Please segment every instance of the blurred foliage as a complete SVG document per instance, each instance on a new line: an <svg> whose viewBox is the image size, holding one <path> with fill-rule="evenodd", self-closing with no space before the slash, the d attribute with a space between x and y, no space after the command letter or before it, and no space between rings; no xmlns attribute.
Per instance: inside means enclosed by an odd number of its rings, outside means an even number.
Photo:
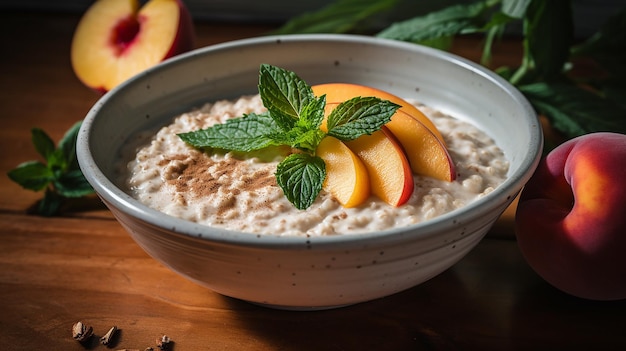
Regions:
<svg viewBox="0 0 626 351"><path fill-rule="evenodd" d="M554 129L566 139L597 131L612 131L626 134L626 13L626 7L611 16L595 34L581 42L575 40L571 0L488 0L469 2L442 1L439 8L432 8L432 2L412 2L408 4L399 0L338 0L315 12L302 14L291 20L272 34L319 33L357 33L429 46L449 51L455 38L466 35L480 36L484 37L481 64L500 74L523 93L538 113L546 117ZM523 54L517 67L490 67L493 44L504 36L512 28L518 28L522 36ZM401 13L407 18L386 22L392 13ZM547 151L556 145L547 143Z"/></svg>

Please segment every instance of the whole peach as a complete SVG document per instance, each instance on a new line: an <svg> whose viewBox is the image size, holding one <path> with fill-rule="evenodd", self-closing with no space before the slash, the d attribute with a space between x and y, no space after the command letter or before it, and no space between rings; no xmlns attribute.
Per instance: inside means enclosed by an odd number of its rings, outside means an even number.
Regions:
<svg viewBox="0 0 626 351"><path fill-rule="evenodd" d="M551 285L571 295L592 300L614 300L626 298L626 135L606 132L597 132L577 137L562 144L549 153L542 161L522 192L516 213L516 233L519 246L529 265Z"/></svg>

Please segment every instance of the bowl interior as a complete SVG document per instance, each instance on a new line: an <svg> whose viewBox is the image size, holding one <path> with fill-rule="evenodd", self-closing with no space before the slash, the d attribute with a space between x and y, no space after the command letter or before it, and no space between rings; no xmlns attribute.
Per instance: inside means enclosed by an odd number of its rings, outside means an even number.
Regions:
<svg viewBox="0 0 626 351"><path fill-rule="evenodd" d="M79 136L78 146L79 158L83 171L98 193L110 203L147 215L155 215L150 210L139 204L123 191L124 185L119 179L120 150L138 132L157 128L167 124L178 114L209 101L257 93L258 71L260 63L267 63L294 71L310 84L330 82L348 82L373 86L406 98L412 98L460 119L470 121L488 133L504 151L510 163L509 177L504 184L478 204L468 207L483 206L495 200L494 208L515 196L535 168L541 151L542 139L540 125L532 108L520 93L496 75L464 59L441 51L406 43L351 35L292 35L241 40L196 50L169 60L133 78L105 95L87 115Z"/></svg>

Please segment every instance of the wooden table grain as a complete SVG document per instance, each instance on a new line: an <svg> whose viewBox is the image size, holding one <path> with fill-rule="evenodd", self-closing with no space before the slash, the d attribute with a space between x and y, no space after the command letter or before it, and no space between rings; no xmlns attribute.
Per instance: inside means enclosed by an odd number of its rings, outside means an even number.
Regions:
<svg viewBox="0 0 626 351"><path fill-rule="evenodd" d="M626 301L600 302L582 300L564 294L549 286L528 267L518 249L513 234L513 207L504 214L485 239L463 260L442 274L419 286L386 298L338 309L314 312L293 312L268 309L219 295L182 278L152 259L136 245L96 197L77 201L59 217L45 218L29 214L28 210L42 195L25 190L9 180L5 173L21 162L39 158L30 142L30 128L41 127L57 141L73 123L83 118L99 96L81 84L71 70L69 56L71 37L78 20L75 14L49 14L0 12L0 37L3 48L0 57L0 287L0 350L114 350L156 347L155 340L166 334L173 341L171 350L531 350L626 350ZM196 23L197 47L235 39L264 35L270 27L263 24ZM84 346L72 339L71 328L78 321L91 325L99 338L113 326L119 327L118 338L108 347L99 344L96 336ZM494 63L517 64L521 47L517 41L498 44ZM454 51L473 60L480 58L480 43L478 39L459 41Z"/></svg>

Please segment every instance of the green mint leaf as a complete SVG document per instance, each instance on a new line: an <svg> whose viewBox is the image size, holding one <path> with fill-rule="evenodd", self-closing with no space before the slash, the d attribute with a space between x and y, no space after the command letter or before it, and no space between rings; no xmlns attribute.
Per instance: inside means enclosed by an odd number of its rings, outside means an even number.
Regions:
<svg viewBox="0 0 626 351"><path fill-rule="evenodd" d="M15 182L24 188L29 190L38 191L45 189L50 183L54 179L54 175L50 169L44 164L38 161L28 161L19 165L14 169L8 172L8 177Z"/></svg>
<svg viewBox="0 0 626 351"><path fill-rule="evenodd" d="M44 159L48 159L49 155L53 153L55 149L55 146L53 141L46 132L39 128L33 128L31 131L31 139L34 146L39 155L41 155Z"/></svg>
<svg viewBox="0 0 626 351"><path fill-rule="evenodd" d="M588 133L600 131L612 131L626 134L626 108L582 88L567 84L534 83L517 87L529 100L536 109L550 120L554 128L571 138Z"/></svg>
<svg viewBox="0 0 626 351"><path fill-rule="evenodd" d="M326 100L326 95L313 99L303 108L302 113L296 124L298 126L308 129L319 129L324 119Z"/></svg>
<svg viewBox="0 0 626 351"><path fill-rule="evenodd" d="M296 126L289 132L274 136L275 140L277 140L282 137L283 144L311 153L314 153L321 140L327 135L320 128L310 129Z"/></svg>
<svg viewBox="0 0 626 351"><path fill-rule="evenodd" d="M78 121L72 126L68 130L64 135L60 141L57 148L60 149L63 156L68 169L79 169L78 162L76 156L76 145L78 134L82 121Z"/></svg>
<svg viewBox="0 0 626 351"><path fill-rule="evenodd" d="M42 200L40 200L36 209L37 214L48 217L53 216L57 214L63 202L63 198L59 194L52 190L48 189L44 192L44 196Z"/></svg>
<svg viewBox="0 0 626 351"><path fill-rule="evenodd" d="M277 183L282 189L288 200L297 208L301 210L307 209L315 200L321 191L326 175L325 163L321 158L307 154L301 153L297 153L289 156L277 166L276 175Z"/></svg>
<svg viewBox="0 0 626 351"><path fill-rule="evenodd" d="M364 134L370 134L380 129L384 124L388 123L393 115L400 106L391 102L374 97L357 97L341 103L329 114L327 121L327 134L342 140L346 141L355 139Z"/></svg>
<svg viewBox="0 0 626 351"><path fill-rule="evenodd" d="M510 17L518 19L522 19L525 15L528 7L533 0L502 0L501 8L501 12L506 15Z"/></svg>
<svg viewBox="0 0 626 351"><path fill-rule="evenodd" d="M302 111L302 115L297 121L295 126L289 131L273 136L274 140L281 140L283 144L308 152L313 153L326 133L321 130L320 127L324 119L324 108L326 103L325 96L311 100L307 106Z"/></svg>
<svg viewBox="0 0 626 351"><path fill-rule="evenodd" d="M216 148L234 151L240 151L247 152L264 148L269 146L281 144L279 140L278 144L271 136L273 134L278 134L280 130L275 121L267 114L258 114L252 113L242 117L231 119L222 124L217 124L209 128L201 130L178 134L181 139L190 145L201 148L206 147Z"/></svg>
<svg viewBox="0 0 626 351"><path fill-rule="evenodd" d="M485 20L483 16L488 8L486 2L477 2L470 4L464 4L454 5L428 14L403 21L397 22L375 35L379 37L417 43L423 43L441 38L451 37L466 31L472 32L483 26Z"/></svg>
<svg viewBox="0 0 626 351"><path fill-rule="evenodd" d="M68 165L67 161L66 156L63 152L63 150L58 148L48 155L47 162L47 166L57 177L60 173L64 172L68 169Z"/></svg>
<svg viewBox="0 0 626 351"><path fill-rule="evenodd" d="M69 198L77 198L89 195L95 192L80 170L73 170L61 174L58 178L53 181L54 188L61 196Z"/></svg>
<svg viewBox="0 0 626 351"><path fill-rule="evenodd" d="M270 115L279 127L286 131L290 130L295 126L303 111L315 97L310 86L295 73L278 67L265 64L261 64L260 71L258 90L264 105L268 110Z"/></svg>
<svg viewBox="0 0 626 351"><path fill-rule="evenodd" d="M273 34L317 33L345 33L357 27L366 26L371 23L377 23L374 17L391 10L400 0L340 0L333 2L322 8L313 12L308 12L295 17L287 22L284 26L273 32Z"/></svg>

